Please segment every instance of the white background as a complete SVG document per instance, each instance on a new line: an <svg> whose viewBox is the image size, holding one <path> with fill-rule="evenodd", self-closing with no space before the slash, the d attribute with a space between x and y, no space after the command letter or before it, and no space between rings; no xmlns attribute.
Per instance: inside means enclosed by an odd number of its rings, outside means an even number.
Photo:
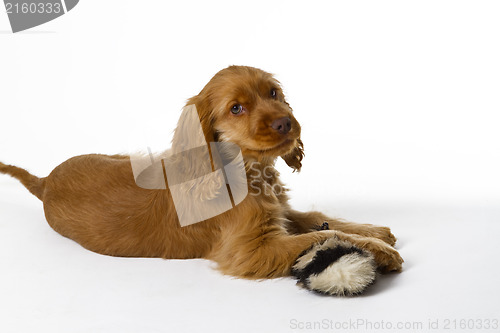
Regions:
<svg viewBox="0 0 500 333"><path fill-rule="evenodd" d="M114 258L94 254L52 231L44 219L42 205L16 181L0 175L0 332L297 332L319 321L319 331L329 331L335 323L370 321L373 329L409 322L422 322L422 332L429 329L429 319L443 329L473 318L471 329L500 317L499 257L500 219L500 133L500 4L495 1L411 1L273 2L167 1L82 0L71 12L51 22L21 33L11 34L7 15L0 12L0 161L23 167L40 176L46 176L54 167L71 156L88 153L118 153L142 149L148 145L157 150L168 148L180 110L188 98L198 93L216 71L233 64L256 66L277 75L302 127L306 153L301 174L293 173L281 162L278 166L290 188L294 206L302 210L315 209L351 220L390 226L399 239L397 247L406 261L403 273L382 277L363 297L351 298L320 297L298 288L290 278L259 282L235 279L218 274L212 263L202 260L178 261ZM364 330L370 326L350 327L349 331Z"/></svg>

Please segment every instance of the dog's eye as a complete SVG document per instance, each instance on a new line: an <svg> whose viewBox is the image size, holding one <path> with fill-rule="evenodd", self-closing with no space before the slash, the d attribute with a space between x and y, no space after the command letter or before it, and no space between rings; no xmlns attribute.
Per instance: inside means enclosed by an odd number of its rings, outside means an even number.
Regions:
<svg viewBox="0 0 500 333"><path fill-rule="evenodd" d="M238 104L236 104L232 106L231 111L235 115L240 113L244 110L243 109L242 105Z"/></svg>
<svg viewBox="0 0 500 333"><path fill-rule="evenodd" d="M270 90L270 96L271 98L276 99L277 95L277 93L276 88L275 90L274 88Z"/></svg>

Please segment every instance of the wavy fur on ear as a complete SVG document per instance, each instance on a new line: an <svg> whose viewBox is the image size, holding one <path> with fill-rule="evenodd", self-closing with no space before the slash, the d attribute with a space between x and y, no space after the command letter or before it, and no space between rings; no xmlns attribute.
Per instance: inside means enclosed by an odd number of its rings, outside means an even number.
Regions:
<svg viewBox="0 0 500 333"><path fill-rule="evenodd" d="M286 154L281 156L281 157L287 164L289 166L293 169L293 172L297 171L299 172L302 166L301 162L304 156L304 150L303 143L299 137L296 141L296 144L294 148L290 152Z"/></svg>
<svg viewBox="0 0 500 333"><path fill-rule="evenodd" d="M211 105L211 100L208 95L211 95L203 89L198 95L191 98L187 101L186 106L193 105L195 106L199 117L199 121L206 141L208 145L212 142L216 142L215 134L213 128L214 118L214 114L213 110L214 106Z"/></svg>
<svg viewBox="0 0 500 333"><path fill-rule="evenodd" d="M197 96L190 100L184 108L177 125L172 143L172 157L165 160L165 167L169 186L180 184L183 190L191 193L191 198L196 198L203 201L214 199L218 195L225 185L224 179L214 173L214 163L210 151L210 142L214 142L213 132L210 125L210 112L205 111L207 106L200 102L197 105L191 102L198 101Z"/></svg>

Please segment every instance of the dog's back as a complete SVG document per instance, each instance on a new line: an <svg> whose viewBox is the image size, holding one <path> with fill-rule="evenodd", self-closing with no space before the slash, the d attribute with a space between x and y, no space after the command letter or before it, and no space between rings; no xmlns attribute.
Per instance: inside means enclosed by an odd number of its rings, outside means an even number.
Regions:
<svg viewBox="0 0 500 333"><path fill-rule="evenodd" d="M0 164L0 172L8 174L18 179L35 195L43 202L46 218L50 226L60 234L74 240L86 248L98 253L117 256L136 257L189 258L205 256L209 249L206 224L201 224L180 228L169 190L159 190L143 189L135 184L129 156L120 155L107 155L91 154L71 158L57 167L46 178L39 178L18 167ZM193 241L201 238L192 236L203 232L205 242Z"/></svg>

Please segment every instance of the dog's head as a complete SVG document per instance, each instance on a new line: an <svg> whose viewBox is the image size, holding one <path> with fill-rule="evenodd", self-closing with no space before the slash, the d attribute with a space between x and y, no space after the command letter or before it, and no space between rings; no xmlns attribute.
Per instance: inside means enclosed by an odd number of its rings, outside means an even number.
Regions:
<svg viewBox="0 0 500 333"><path fill-rule="evenodd" d="M300 171L303 154L303 145L300 139L301 127L293 115L291 107L286 101L279 82L270 74L259 69L242 66L231 66L217 73L208 83L198 95L190 99L187 104L195 104L197 109L204 134L208 142L218 141L236 143L241 149L244 158L253 158L259 161L269 160L281 156L292 169Z"/></svg>

